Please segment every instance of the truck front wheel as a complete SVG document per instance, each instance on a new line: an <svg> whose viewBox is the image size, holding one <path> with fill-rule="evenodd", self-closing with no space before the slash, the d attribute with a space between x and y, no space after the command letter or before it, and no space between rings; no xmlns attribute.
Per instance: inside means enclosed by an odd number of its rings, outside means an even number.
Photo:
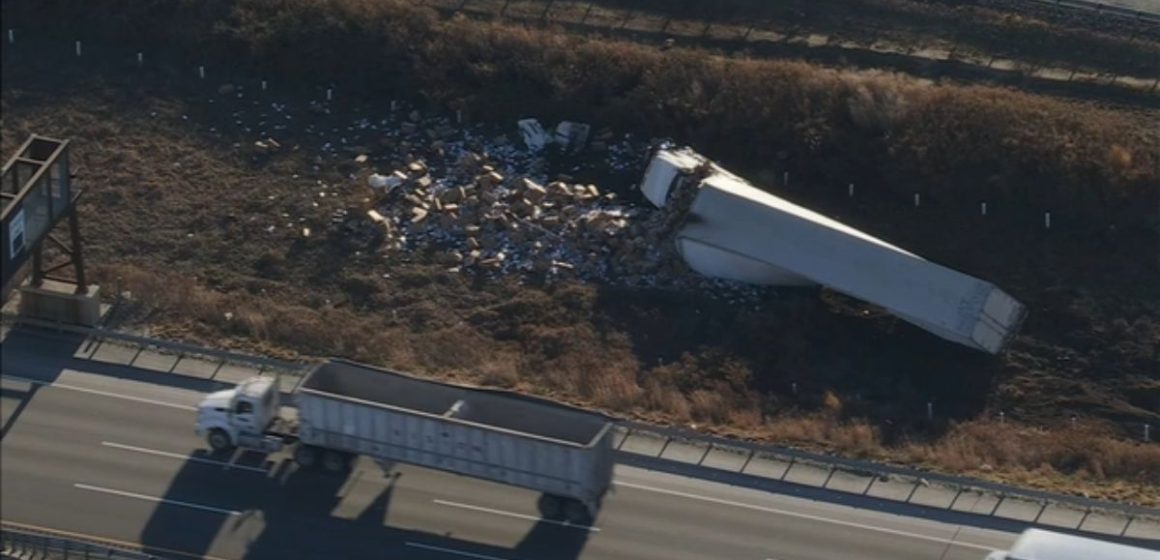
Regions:
<svg viewBox="0 0 1160 560"><path fill-rule="evenodd" d="M294 452L294 461L301 467L306 468L310 468L316 465L318 460L318 450L312 446L304 445L299 445Z"/></svg>
<svg viewBox="0 0 1160 560"><path fill-rule="evenodd" d="M223 430L219 428L215 428L210 431L207 436L207 442L211 448L216 453L226 453L234 447L228 434Z"/></svg>

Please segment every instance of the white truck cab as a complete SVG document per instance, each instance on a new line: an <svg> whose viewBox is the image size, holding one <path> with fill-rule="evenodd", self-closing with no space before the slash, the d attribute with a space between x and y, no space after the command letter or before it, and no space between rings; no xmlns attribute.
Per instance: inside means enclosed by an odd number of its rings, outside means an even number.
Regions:
<svg viewBox="0 0 1160 560"><path fill-rule="evenodd" d="M1038 529L1026 529L1009 550L991 552L985 560L1160 560L1160 551L1150 550L1132 546L1079 536Z"/></svg>
<svg viewBox="0 0 1160 560"><path fill-rule="evenodd" d="M263 448L267 445L252 445L256 441L264 439L264 432L279 415L280 405L280 395L276 378L270 377L255 377L246 380L234 388L215 392L205 397L198 406L198 414L195 432L200 436L204 436L212 449L217 452L226 451L244 442L250 447Z"/></svg>

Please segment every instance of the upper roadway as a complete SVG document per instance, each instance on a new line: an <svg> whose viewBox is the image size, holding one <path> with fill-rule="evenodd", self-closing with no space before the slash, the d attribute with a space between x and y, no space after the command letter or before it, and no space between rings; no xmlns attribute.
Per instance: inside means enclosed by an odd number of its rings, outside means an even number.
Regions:
<svg viewBox="0 0 1160 560"><path fill-rule="evenodd" d="M136 544L169 558L264 558L547 560L551 559L676 560L835 560L982 560L989 550L1011 545L1014 534L814 501L618 465L613 489L591 527L568 526L538 519L534 492L401 465L386 473L366 459L348 477L297 471L286 455L215 458L205 454L205 443L194 435L195 406L207 389L162 374L154 383L80 370L29 367L27 360L3 360L0 510L4 521Z"/></svg>

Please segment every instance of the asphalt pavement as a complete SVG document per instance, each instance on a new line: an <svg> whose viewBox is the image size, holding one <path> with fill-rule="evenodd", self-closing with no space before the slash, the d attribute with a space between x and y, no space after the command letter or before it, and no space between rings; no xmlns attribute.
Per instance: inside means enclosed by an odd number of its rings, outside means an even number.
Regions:
<svg viewBox="0 0 1160 560"><path fill-rule="evenodd" d="M591 527L563 525L538 518L533 492L402 465L387 472L365 460L348 477L297 471L286 455L213 457L193 431L194 407L204 392L69 369L53 375L50 386L19 380L19 372L4 370L0 415L5 430L0 447L0 513L5 521L140 544L154 552L176 558L383 558L508 560L589 559L833 560L840 557L873 560L981 560L989 550L1011 544L1016 534L955 525L786 496L618 465L613 490Z"/></svg>

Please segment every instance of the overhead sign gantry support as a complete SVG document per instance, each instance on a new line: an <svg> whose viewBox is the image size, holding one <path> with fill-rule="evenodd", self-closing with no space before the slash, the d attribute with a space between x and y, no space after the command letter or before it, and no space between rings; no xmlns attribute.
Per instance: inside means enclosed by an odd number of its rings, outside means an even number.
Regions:
<svg viewBox="0 0 1160 560"><path fill-rule="evenodd" d="M0 182L0 286L0 301L7 302L11 293L31 274L29 285L22 290L21 312L61 321L85 324L95 323L99 310L97 287L87 284L76 204L82 191L73 186L69 162L69 141L33 134L5 164ZM62 240L51 232L67 217L68 223L68 240ZM49 243L63 259L53 263L46 262L45 242ZM61 277L54 274L71 266L74 278Z"/></svg>

